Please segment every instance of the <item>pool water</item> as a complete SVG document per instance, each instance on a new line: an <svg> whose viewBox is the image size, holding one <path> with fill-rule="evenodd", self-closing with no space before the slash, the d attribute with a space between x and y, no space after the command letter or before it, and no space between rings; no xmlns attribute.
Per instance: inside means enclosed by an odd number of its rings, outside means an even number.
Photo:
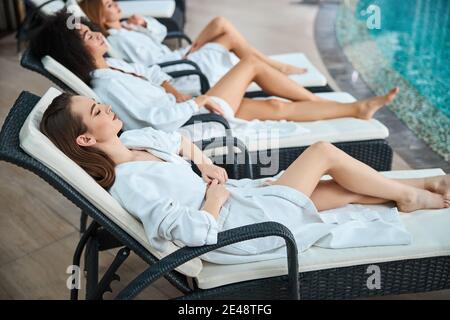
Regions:
<svg viewBox="0 0 450 320"><path fill-rule="evenodd" d="M419 93L428 99L432 105L441 110L448 118L450 115L450 0L360 0L357 5L355 15L356 19L367 20L368 14L362 16L361 11L367 9L372 4L379 7L381 20L380 29L368 29L369 34L373 38L381 52L390 62L392 67L397 71L415 87Z"/></svg>
<svg viewBox="0 0 450 320"><path fill-rule="evenodd" d="M343 0L339 8L336 21L336 35L341 48L355 69L375 94L385 94L391 87L400 86L400 91L393 103L388 106L411 130L446 160L450 162L450 0ZM371 4L373 10L367 10Z"/></svg>

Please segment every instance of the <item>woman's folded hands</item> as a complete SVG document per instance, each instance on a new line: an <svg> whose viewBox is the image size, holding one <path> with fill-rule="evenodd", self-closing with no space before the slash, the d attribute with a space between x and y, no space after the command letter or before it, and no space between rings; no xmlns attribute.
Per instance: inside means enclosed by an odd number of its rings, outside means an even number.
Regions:
<svg viewBox="0 0 450 320"><path fill-rule="evenodd" d="M220 213L220 210L229 197L230 193L226 188L224 184L219 183L218 179L214 179L210 183L206 192L205 202L203 208L203 210L209 213L217 219Z"/></svg>
<svg viewBox="0 0 450 320"><path fill-rule="evenodd" d="M220 167L213 164L210 164L205 163L201 164L197 164L197 166L201 173L203 180L208 183L212 183L213 180L217 180L217 182L223 184L227 181L228 177L226 170Z"/></svg>
<svg viewBox="0 0 450 320"><path fill-rule="evenodd" d="M137 25L144 27L147 27L147 24L146 19L139 15L134 14L127 19L127 23Z"/></svg>

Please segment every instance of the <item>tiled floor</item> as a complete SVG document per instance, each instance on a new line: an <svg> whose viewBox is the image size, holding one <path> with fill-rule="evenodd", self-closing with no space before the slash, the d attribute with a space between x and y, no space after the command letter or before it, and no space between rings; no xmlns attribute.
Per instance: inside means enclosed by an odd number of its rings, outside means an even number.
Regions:
<svg viewBox="0 0 450 320"><path fill-rule="evenodd" d="M78 239L79 210L40 178L24 170L4 162L0 162L0 251L0 299L67 299L70 291L65 287L67 278L66 269L71 263L72 255ZM220 1L197 0L188 2L188 21L185 32L195 36L209 20L219 14L228 17L258 49L269 54L303 51L322 72L328 75L317 51L314 39L314 21L318 6L291 4L291 0L254 0L250 1L232 0ZM41 96L51 84L48 80L19 66L19 56L15 51L14 36L9 36L0 40L0 122L2 123L11 105L22 90L27 90ZM113 283L112 289L116 292L146 267L136 255L132 254L119 271L122 281ZM160 280L137 298L144 299L167 299L181 294L165 280ZM101 272L115 256L113 251L102 254L100 260ZM394 169L410 168L400 157L395 156ZM450 298L449 293L425 295L425 297ZM411 295L397 298L415 298L423 296ZM335 85L333 80L329 78L330 84ZM105 298L112 297L108 293Z"/></svg>

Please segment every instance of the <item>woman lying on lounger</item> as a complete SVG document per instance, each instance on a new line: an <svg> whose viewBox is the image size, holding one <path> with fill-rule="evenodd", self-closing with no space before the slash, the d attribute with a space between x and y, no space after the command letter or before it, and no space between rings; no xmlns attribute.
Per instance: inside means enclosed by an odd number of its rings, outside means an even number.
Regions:
<svg viewBox="0 0 450 320"><path fill-rule="evenodd" d="M399 89L393 88L388 94L353 103L340 103L333 101L315 101L317 97L294 82L275 69L253 56L245 57L214 86L206 94L193 99L178 92L170 83L170 77L162 71L159 66L146 67L139 64L129 64L121 60L105 58L107 46L101 33L93 32L86 24L80 24L79 28L69 29L66 24L67 14L59 14L47 24L31 42L31 49L39 58L48 54L73 72L94 90L103 103L112 105L124 123L125 130L151 126L166 131L178 130L192 115L207 110L221 114L230 121L235 117L244 119L308 121L346 117L354 117L369 120L379 108L392 101ZM244 98L245 90L252 81L257 82L266 92L291 101L284 101L277 99L260 100Z"/></svg>
<svg viewBox="0 0 450 320"><path fill-rule="evenodd" d="M450 186L450 176L400 180L389 179L330 144L325 142L315 143L293 162L286 171L276 178L254 180L246 179L238 180L228 179L225 170L216 166L191 142L177 133L167 133L150 128L126 131L118 138L123 123L108 105L100 104L89 98L62 94L54 99L44 114L40 126L42 132L61 150L88 173L132 214L141 220L151 245L163 250L163 240L177 240L191 247L217 242L217 232L244 225L267 221L276 221L288 226L296 238L300 250L305 250L329 232L330 225L322 223L317 212L343 206L350 203L373 204L395 201L400 211L407 212L428 208L448 208L450 201L447 196ZM283 240L270 237L243 242L221 249L223 254L251 255L270 251L283 245ZM202 175L202 179L193 172L189 163L183 157L196 163ZM332 175L333 181L319 181L324 174Z"/></svg>
<svg viewBox="0 0 450 320"><path fill-rule="evenodd" d="M155 19L142 17L135 15L129 18L126 23L121 23L121 10L118 4L112 0L85 0L79 4L91 22L98 26L103 34L107 39L112 48L119 53L127 61L150 66L157 63L186 58L197 63L202 71L207 77L211 85L215 84L241 59L252 54L285 75L306 73L305 69L279 62L269 58L251 46L229 21L222 17L215 18L203 29L190 48L172 51L162 43L167 33L167 29ZM183 79L175 79L175 87L179 89L193 87L183 83ZM186 65L180 65L181 69L186 69Z"/></svg>

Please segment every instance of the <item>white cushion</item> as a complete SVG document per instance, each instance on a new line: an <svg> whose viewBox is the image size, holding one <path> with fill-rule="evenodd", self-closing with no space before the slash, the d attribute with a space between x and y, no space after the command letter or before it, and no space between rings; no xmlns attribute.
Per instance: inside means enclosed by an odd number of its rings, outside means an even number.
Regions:
<svg viewBox="0 0 450 320"><path fill-rule="evenodd" d="M144 1L117 1L122 9L122 17L126 18L134 14L139 14L145 16L149 16L157 18L168 18L172 17L176 6L175 1L169 0L158 1L154 0L150 1Z"/></svg>
<svg viewBox="0 0 450 320"><path fill-rule="evenodd" d="M63 0L57 0L44 5L40 10L43 13L47 15L52 15L58 11L64 8L65 4ZM30 3L36 7L38 7L46 2L48 2L48 0L30 0Z"/></svg>
<svg viewBox="0 0 450 320"><path fill-rule="evenodd" d="M327 83L326 77L313 65L303 53L289 53L287 54L273 55L269 58L299 67L303 68L307 68L307 73L299 75L290 75L289 77L296 82L301 85L305 87L320 86L325 86ZM256 83L252 83L247 90L249 92L262 90Z"/></svg>
<svg viewBox="0 0 450 320"><path fill-rule="evenodd" d="M449 235L450 225L450 208L438 210L421 210L413 213L401 214L401 218L406 228L412 234L413 243L409 245L397 246L386 246L340 249L327 249L314 246L299 255L299 271L303 272L368 264L373 264L385 262L450 255L450 239ZM207 289L233 283L287 274L287 258L259 262L230 265L217 265L203 261L203 268L200 274L196 277L196 281L201 289ZM393 171L384 173L387 177L398 178L415 178L441 175L445 173L440 169L426 169L422 170Z"/></svg>
<svg viewBox="0 0 450 320"><path fill-rule="evenodd" d="M149 244L144 230L142 224L125 210L117 201L80 167L71 160L65 155L44 135L39 131L39 126L44 112L55 97L62 93L54 88L50 88L40 100L31 112L20 131L20 146L27 153L38 160L43 163L66 181L85 197L110 219L157 257L161 258L180 248L170 242L168 251L164 252L159 252L153 249ZM180 272L191 277L195 276L202 270L202 263L200 259L196 258L184 264L176 269Z"/></svg>
<svg viewBox="0 0 450 320"><path fill-rule="evenodd" d="M77 76L72 72L60 63L53 58L47 55L41 59L43 65L46 70L54 76L64 83L78 94L84 96L92 98L99 102L100 100L93 90L86 84Z"/></svg>

